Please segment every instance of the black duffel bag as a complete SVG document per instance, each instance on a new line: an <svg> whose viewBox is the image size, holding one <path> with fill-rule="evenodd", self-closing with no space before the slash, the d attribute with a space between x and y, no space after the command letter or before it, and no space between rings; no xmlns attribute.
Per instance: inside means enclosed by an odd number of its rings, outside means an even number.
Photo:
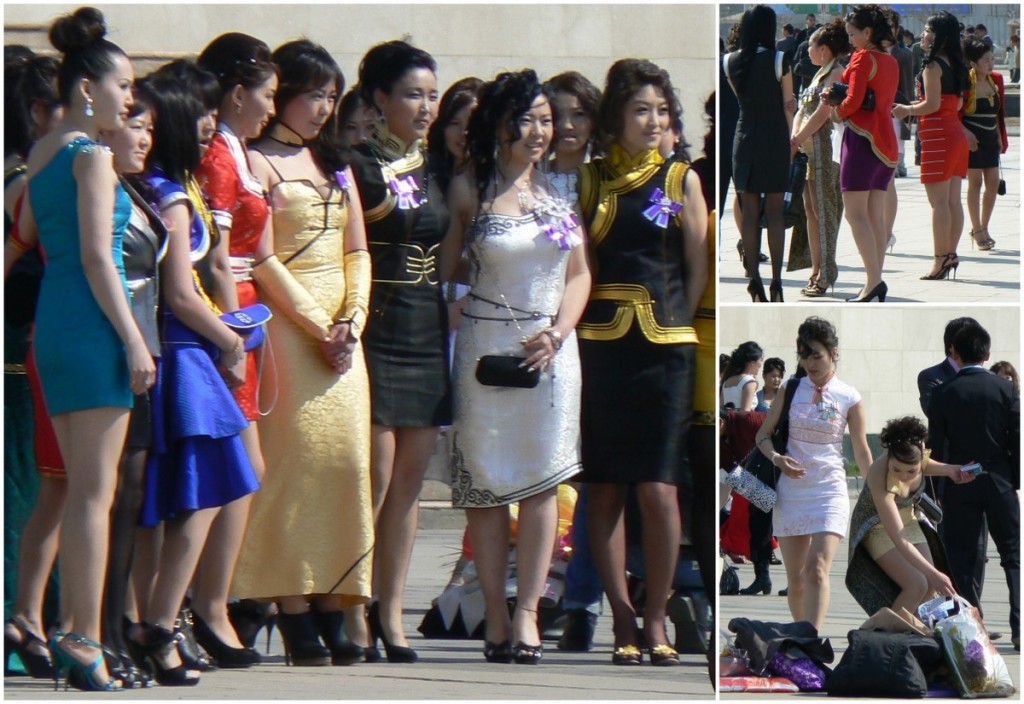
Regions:
<svg viewBox="0 0 1024 704"><path fill-rule="evenodd" d="M943 665L942 648L935 637L915 634L862 630L858 629L848 632L849 646L842 656L839 663L826 681L825 688L829 696L851 697L920 698L926 696L928 689L927 677Z"/></svg>

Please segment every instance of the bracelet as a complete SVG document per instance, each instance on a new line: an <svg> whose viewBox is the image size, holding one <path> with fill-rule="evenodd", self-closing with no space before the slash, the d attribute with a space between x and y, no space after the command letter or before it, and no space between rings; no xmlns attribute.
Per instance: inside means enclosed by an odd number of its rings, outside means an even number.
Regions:
<svg viewBox="0 0 1024 704"><path fill-rule="evenodd" d="M542 331L551 341L556 352L562 348L563 340L561 333L553 327L549 327Z"/></svg>

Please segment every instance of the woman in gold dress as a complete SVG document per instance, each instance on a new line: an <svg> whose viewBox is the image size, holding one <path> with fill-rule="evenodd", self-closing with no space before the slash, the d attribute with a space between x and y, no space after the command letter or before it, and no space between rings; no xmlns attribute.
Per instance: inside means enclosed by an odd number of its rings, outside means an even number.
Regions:
<svg viewBox="0 0 1024 704"><path fill-rule="evenodd" d="M275 119L250 151L253 172L271 195L271 232L257 250L253 276L262 297L275 314L269 325L270 344L276 361L277 404L259 426L266 467L263 489L253 505L250 524L237 570L234 591L239 597L279 601L278 624L285 642L286 654L295 665L349 664L363 658L363 650L343 637L341 610L369 599L373 539L369 465L370 430L369 387L360 338L370 286L370 266L358 192L333 136L321 130L332 121L343 86L343 74L326 50L306 39L279 46L272 57L280 70Z"/></svg>

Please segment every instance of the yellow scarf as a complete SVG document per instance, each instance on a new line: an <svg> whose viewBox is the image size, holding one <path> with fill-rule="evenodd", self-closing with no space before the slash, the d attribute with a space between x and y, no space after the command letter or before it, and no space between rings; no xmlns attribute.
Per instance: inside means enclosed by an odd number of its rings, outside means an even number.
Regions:
<svg viewBox="0 0 1024 704"><path fill-rule="evenodd" d="M972 68L970 71L970 89L963 109L964 115L970 115L975 113L977 105L976 87L977 81L977 77L976 70ZM997 87L990 73L986 78L992 88L993 92L988 97L990 104L993 104L994 98L998 91Z"/></svg>

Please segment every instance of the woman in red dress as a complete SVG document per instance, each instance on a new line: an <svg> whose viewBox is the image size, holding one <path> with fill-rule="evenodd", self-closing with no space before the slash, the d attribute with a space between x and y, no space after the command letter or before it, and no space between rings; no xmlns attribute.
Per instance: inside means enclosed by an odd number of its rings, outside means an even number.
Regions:
<svg viewBox="0 0 1024 704"><path fill-rule="evenodd" d="M910 105L894 105L892 115L900 120L911 115L920 116L919 131L922 146L920 178L925 187L932 212L934 259L931 271L920 278L927 280L944 279L959 267L959 259L956 250L965 223L961 194L962 181L967 175L969 150L967 136L959 114L965 92L970 86L968 70L964 61L959 36L959 22L953 14L943 11L927 19L922 35L922 44L930 42L920 79L924 97Z"/></svg>
<svg viewBox="0 0 1024 704"><path fill-rule="evenodd" d="M216 75L221 90L217 129L197 171L197 178L210 206L221 237L214 255L214 269L220 274L215 299L223 310L235 310L257 302L257 294L251 275L254 252L265 231L269 217L269 205L262 186L251 173L246 154L245 140L257 137L273 115L278 78L269 47L259 39L240 33L227 33L213 40L198 57L198 66ZM243 645L228 620L225 605L249 515L250 497L226 506L214 525L200 563L192 601L198 641L223 667L235 659L232 654ZM233 393L250 425L240 434L257 475L261 479L265 468L256 423L260 416L258 392L260 374L258 350L248 353L244 384Z"/></svg>

